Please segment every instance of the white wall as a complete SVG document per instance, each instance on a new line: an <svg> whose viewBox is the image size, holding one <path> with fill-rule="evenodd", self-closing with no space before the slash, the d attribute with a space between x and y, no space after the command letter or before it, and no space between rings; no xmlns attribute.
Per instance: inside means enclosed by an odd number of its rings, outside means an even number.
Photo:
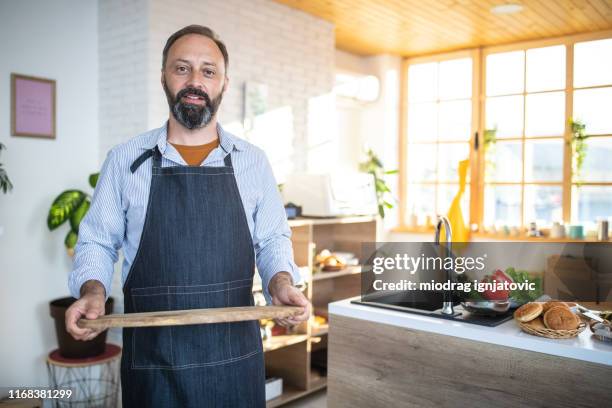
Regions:
<svg viewBox="0 0 612 408"><path fill-rule="evenodd" d="M89 191L87 176L98 169L98 70L97 47L97 1L40 0L0 1L0 135L0 141L9 148L0 156L15 187L12 193L0 196L0 225L5 229L0 238L0 270L2 281L0 292L0 386L47 386L47 375L45 364L46 354L57 345L48 303L53 298L68 296L67 279L71 266L63 245L66 225L59 231L49 232L46 225L46 215L52 200L66 188L79 188ZM10 136L10 76L11 72L54 79L57 83L57 135L55 140Z"/></svg>
<svg viewBox="0 0 612 408"><path fill-rule="evenodd" d="M380 82L380 95L378 99L370 103L350 103L338 97L338 135L342 153L342 161L346 164L352 164L357 170L357 163L365 159L363 154L366 148L371 148L381 159L387 170L396 169L399 163L398 140L399 100L399 78L401 62L401 58L396 56L384 55L364 57L341 51L335 51L335 66L336 70L376 76ZM392 210L387 210L383 225L385 231L397 226L397 202ZM398 198L397 176L387 176L386 181L392 191L394 197ZM387 239L383 234L380 240Z"/></svg>

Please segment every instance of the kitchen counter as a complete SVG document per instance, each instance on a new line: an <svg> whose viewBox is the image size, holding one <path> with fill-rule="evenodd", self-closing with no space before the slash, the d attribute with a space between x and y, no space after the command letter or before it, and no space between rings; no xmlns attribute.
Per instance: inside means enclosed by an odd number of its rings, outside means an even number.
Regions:
<svg viewBox="0 0 612 408"><path fill-rule="evenodd" d="M451 336L525 350L612 366L612 343L605 343L594 338L588 326L577 338L567 339L550 339L536 336L523 332L513 320L504 323L495 327L488 327L438 318L429 317L417 314L355 304L351 304L351 298L329 304L329 314L353 318L400 327Z"/></svg>
<svg viewBox="0 0 612 408"><path fill-rule="evenodd" d="M602 342L592 337L588 328L575 339L548 339L530 335L521 331L513 320L494 327L488 327L352 303L348 299L329 304L328 407L362 407L383 406L406 407L514 407L521 406L590 407L612 406L612 344Z"/></svg>

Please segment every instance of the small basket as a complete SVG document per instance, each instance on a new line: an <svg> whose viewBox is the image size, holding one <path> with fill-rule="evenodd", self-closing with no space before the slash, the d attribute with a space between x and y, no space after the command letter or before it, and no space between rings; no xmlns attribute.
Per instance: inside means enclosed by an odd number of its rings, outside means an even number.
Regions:
<svg viewBox="0 0 612 408"><path fill-rule="evenodd" d="M585 322L581 320L578 328L571 330L556 330L545 328L535 329L527 324L528 323L521 322L515 319L521 329L526 332L530 334L547 338L556 339L564 339L573 338L579 335L587 326Z"/></svg>

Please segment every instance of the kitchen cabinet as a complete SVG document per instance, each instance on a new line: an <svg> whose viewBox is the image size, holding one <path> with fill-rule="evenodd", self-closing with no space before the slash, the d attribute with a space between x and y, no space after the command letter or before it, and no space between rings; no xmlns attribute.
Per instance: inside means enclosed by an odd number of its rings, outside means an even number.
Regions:
<svg viewBox="0 0 612 408"><path fill-rule="evenodd" d="M588 329L573 339L549 339L530 335L522 331L513 320L494 327L481 326L354 304L349 299L330 304L330 315L328 387L328 406L353 408L381 406L406 407L509 407L539 406L562 407L597 407L612 406L610 383L612 379L612 346L594 338Z"/></svg>
<svg viewBox="0 0 612 408"><path fill-rule="evenodd" d="M348 266L342 270L331 272L314 272L314 255L324 249L332 251L351 252L360 260L361 246L363 242L375 242L377 237L378 216L357 216L336 218L299 218L288 221L292 232L292 241L295 261L298 266L306 283L304 292L313 305L314 314L328 318L328 304L334 301L360 295L361 269L360 265ZM283 395L266 403L268 408L277 407L326 387L327 383L326 370L327 363L328 325L314 325L314 317L299 326L295 333L282 336L274 336L264 341L264 345L267 377L279 377L283 379Z"/></svg>

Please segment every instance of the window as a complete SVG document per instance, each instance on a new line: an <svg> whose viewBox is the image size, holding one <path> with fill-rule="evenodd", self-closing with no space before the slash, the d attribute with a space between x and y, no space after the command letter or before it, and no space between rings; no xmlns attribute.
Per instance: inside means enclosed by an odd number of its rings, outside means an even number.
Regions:
<svg viewBox="0 0 612 408"><path fill-rule="evenodd" d="M580 174L572 178L571 205L571 216L572 222L584 224L591 227L598 218L609 218L612 212L612 143L612 120L610 115L612 104L612 39L599 40L575 43L574 51L573 117L583 122L586 126L586 132L589 137L586 142L586 155Z"/></svg>
<svg viewBox="0 0 612 408"><path fill-rule="evenodd" d="M408 113L407 166L404 170L407 177L407 199L405 204L407 213L415 215L424 222L425 217L447 212L452 200L459 190L458 164L462 160L469 159L472 128L473 93L472 89L473 57L462 57L437 61L411 64L408 69ZM462 198L462 209L465 220L469 220L469 198L470 190L469 184Z"/></svg>
<svg viewBox="0 0 612 408"><path fill-rule="evenodd" d="M404 226L411 215L417 215L422 225L425 216L446 213L458 189L457 166L460 160L470 158L471 176L462 203L465 220L486 229L492 226L525 227L534 220L539 227L548 227L555 221L584 224L590 230L598 219L612 217L612 118L612 39L593 34L488 48L467 53L415 58L407 61L404 98L405 109L404 143L401 194ZM583 122L586 126L586 154L580 173L573 174L571 119ZM485 144L485 133L490 134L495 130L494 142ZM474 142L474 132L478 132L478 147Z"/></svg>
<svg viewBox="0 0 612 408"><path fill-rule="evenodd" d="M485 60L486 93L485 112L486 129L496 129L496 141L486 148L485 159L484 213L483 222L485 227L498 226L522 226L534 221L540 226L563 220L562 205L565 119L565 66L566 50L563 45L487 54Z"/></svg>

